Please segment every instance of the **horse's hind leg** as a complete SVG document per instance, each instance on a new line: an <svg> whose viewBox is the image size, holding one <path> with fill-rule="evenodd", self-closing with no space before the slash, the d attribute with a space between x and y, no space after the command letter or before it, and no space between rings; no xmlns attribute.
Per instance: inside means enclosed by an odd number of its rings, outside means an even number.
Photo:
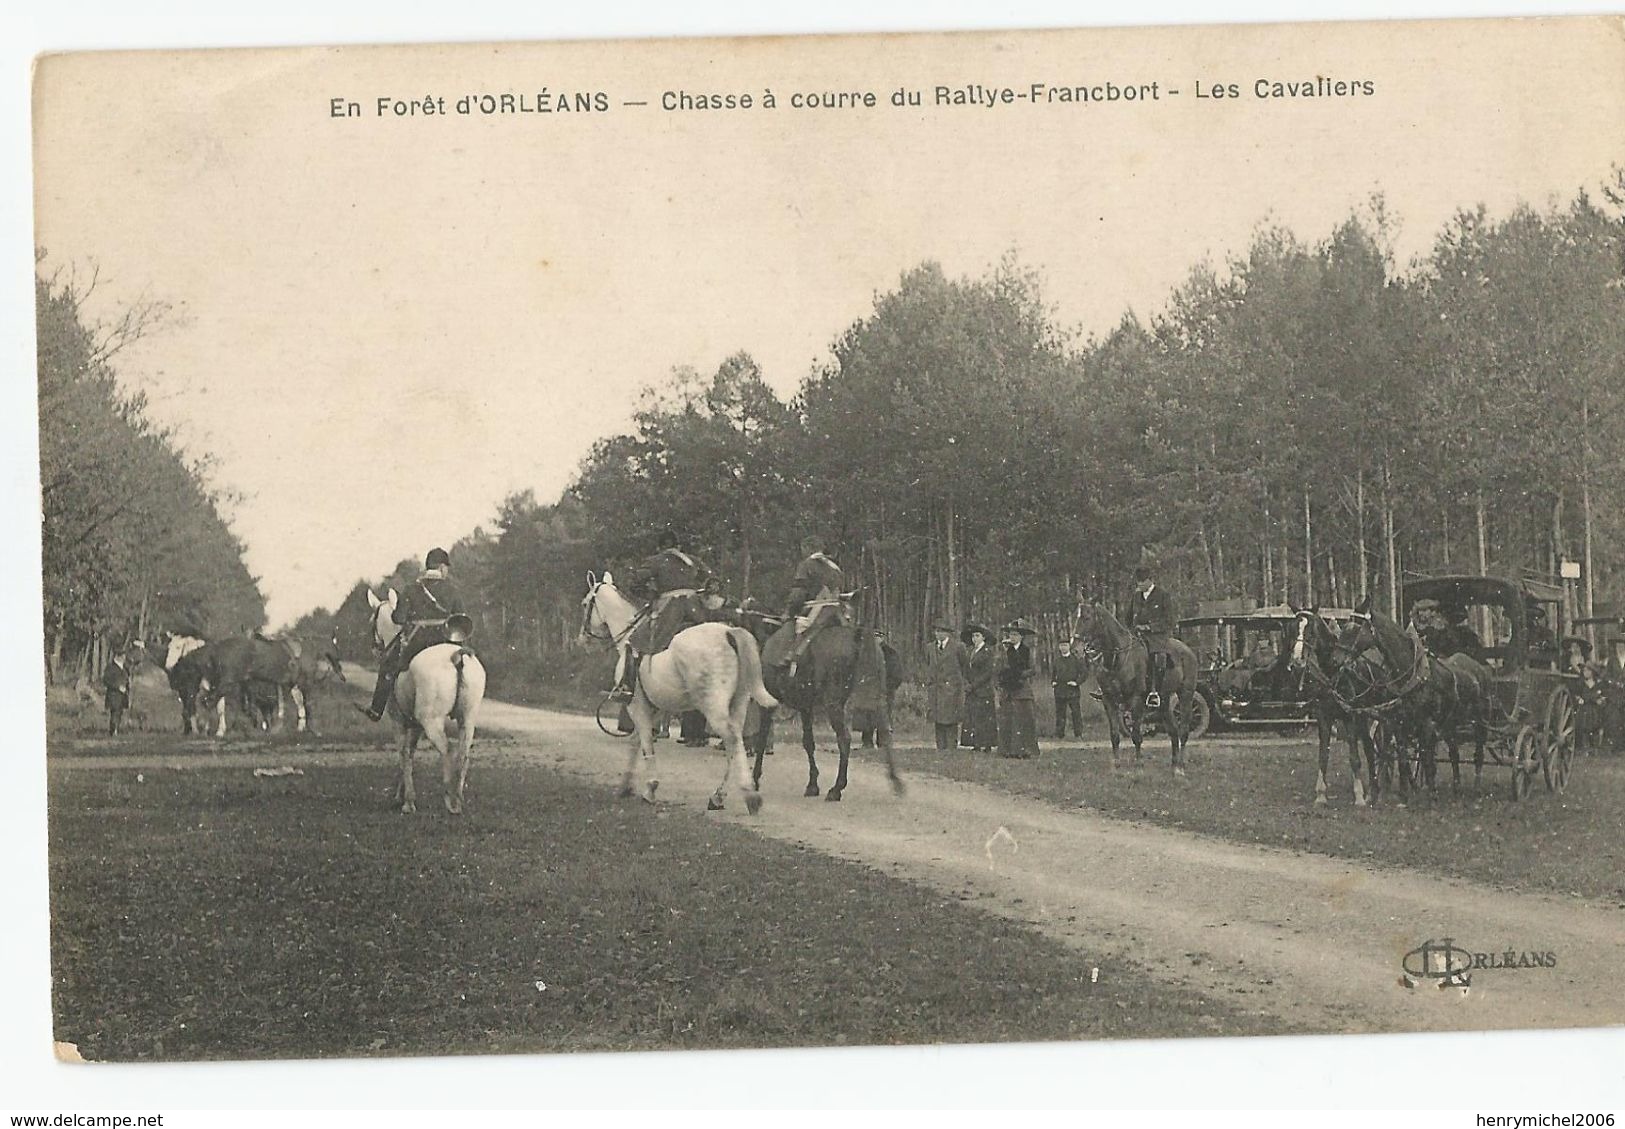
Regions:
<svg viewBox="0 0 1625 1129"><path fill-rule="evenodd" d="M810 710L802 710L800 714L802 725L803 746L808 760L809 777L804 796L815 797L821 794L818 768L816 762L812 716Z"/></svg>
<svg viewBox="0 0 1625 1129"><path fill-rule="evenodd" d="M835 784L825 796L825 800L837 802L841 800L848 780L848 771L851 743L851 735L846 720L844 703L829 703L826 707L826 716L835 732L839 750L839 758L837 778Z"/></svg>
<svg viewBox="0 0 1625 1129"><path fill-rule="evenodd" d="M417 744L422 732L414 725L407 723L401 731L399 746L400 770L396 793L396 800L402 814L412 814L416 812L413 773L413 760Z"/></svg>
<svg viewBox="0 0 1625 1129"><path fill-rule="evenodd" d="M762 708L759 713L759 729L752 735L747 747L753 758L751 776L753 788L759 792L764 763L766 745L775 710Z"/></svg>
<svg viewBox="0 0 1625 1129"><path fill-rule="evenodd" d="M1163 709L1172 747L1172 772L1175 777L1182 777L1186 775L1184 760L1185 733L1182 723L1184 710L1181 695L1177 692L1170 692L1164 699Z"/></svg>
<svg viewBox="0 0 1625 1129"><path fill-rule="evenodd" d="M457 786L457 768L451 743L446 731L445 719L438 716L421 724L422 730L440 756L444 807L451 815L461 814L463 809L462 798Z"/></svg>
<svg viewBox="0 0 1625 1129"><path fill-rule="evenodd" d="M742 695L737 703L725 701L716 703L717 709L707 711L708 724L721 729L728 766L728 774L736 777L738 789L748 814L755 815L761 807L762 798L749 781L743 730L748 710L748 698ZM712 717L718 717L723 723L718 726Z"/></svg>

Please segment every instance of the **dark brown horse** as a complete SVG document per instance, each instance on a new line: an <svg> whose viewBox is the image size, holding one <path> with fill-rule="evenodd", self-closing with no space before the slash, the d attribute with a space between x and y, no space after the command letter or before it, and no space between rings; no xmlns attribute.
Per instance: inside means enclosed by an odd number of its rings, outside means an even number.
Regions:
<svg viewBox="0 0 1625 1129"><path fill-rule="evenodd" d="M1084 600L1079 606L1076 633L1081 649L1093 668L1110 728L1113 766L1118 766L1121 736L1126 730L1135 748L1134 765L1139 766L1142 750L1142 723L1149 708L1146 701L1153 690L1160 696L1155 715L1170 736L1173 770L1174 776L1185 776L1185 746L1192 721L1198 665L1193 651L1177 638L1168 640L1169 661L1158 683L1154 685L1149 651L1145 640L1125 627L1103 604Z"/></svg>
<svg viewBox="0 0 1625 1129"><path fill-rule="evenodd" d="M345 678L335 639L265 638L257 636L237 636L215 641L196 652L204 689L199 697L204 709L217 712L216 737L225 737L227 722L227 701L234 699L245 713L258 718L268 702L280 713L282 691L287 691L297 710L297 729L311 728L314 690L331 675L344 682Z"/></svg>
<svg viewBox="0 0 1625 1129"><path fill-rule="evenodd" d="M876 742L884 753L888 778L896 794L903 793L903 784L893 761L885 658L881 642L872 630L859 625L835 624L819 628L798 665L797 675L791 678L779 662L793 645L793 630L777 617L748 611L741 618L763 644L763 679L771 695L801 715L802 743L808 759L809 777L804 795L812 798L821 794L813 728L813 713L821 710L836 734L840 754L836 781L825 795L827 801L840 802L847 784L852 735L847 720L847 706L859 706L876 713ZM767 709L748 743L753 759L753 783L759 789L765 751L775 711Z"/></svg>
<svg viewBox="0 0 1625 1129"><path fill-rule="evenodd" d="M1346 742L1355 807L1366 807L1368 791L1374 800L1378 786L1377 751L1370 717L1346 708L1333 685L1333 677L1351 657L1340 650L1338 633L1313 609L1294 609L1298 622L1290 642L1289 669L1300 677L1313 705L1318 729L1319 741L1315 804L1328 804L1328 770L1330 747L1335 726L1341 729ZM1365 754L1366 781L1362 781L1361 749Z"/></svg>
<svg viewBox="0 0 1625 1129"><path fill-rule="evenodd" d="M1383 767L1392 766L1401 798L1407 796L1416 767L1430 792L1436 788L1437 746L1444 742L1451 762L1453 787L1460 787L1460 742L1464 734L1475 743L1475 786L1481 779L1491 686L1491 672L1470 656L1460 652L1441 658L1429 653L1418 634L1405 631L1394 621L1370 608L1369 596L1356 610L1358 618L1347 627L1338 647L1344 657L1340 675L1333 675L1345 707L1377 719L1378 755Z"/></svg>

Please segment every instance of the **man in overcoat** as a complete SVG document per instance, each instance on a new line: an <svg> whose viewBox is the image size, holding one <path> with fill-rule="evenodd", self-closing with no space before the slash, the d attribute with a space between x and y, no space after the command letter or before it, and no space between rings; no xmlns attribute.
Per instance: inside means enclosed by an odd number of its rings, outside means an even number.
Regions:
<svg viewBox="0 0 1625 1129"><path fill-rule="evenodd" d="M1036 732L1033 679L1036 666L1032 642L1036 637L1036 629L1024 619L1018 619L1005 627L995 678L999 691L1000 757L1027 758L1036 756L1039 751Z"/></svg>
<svg viewBox="0 0 1625 1129"><path fill-rule="evenodd" d="M104 703L108 716L108 735L113 736L118 734L123 717L130 705L132 656L124 651L118 651L113 654L104 671L102 681L104 689Z"/></svg>
<svg viewBox="0 0 1625 1129"><path fill-rule="evenodd" d="M928 654L928 714L935 727L936 748L940 751L957 747L959 725L963 719L967 682L968 664L964 645L956 638L950 625L940 620L933 627L934 640Z"/></svg>
<svg viewBox="0 0 1625 1129"><path fill-rule="evenodd" d="M1052 668L1052 683L1055 707L1055 738L1064 738L1069 717L1074 738L1081 738L1082 721L1081 704L1081 688L1085 675L1081 657L1073 652L1071 639L1062 639L1059 644L1059 652Z"/></svg>

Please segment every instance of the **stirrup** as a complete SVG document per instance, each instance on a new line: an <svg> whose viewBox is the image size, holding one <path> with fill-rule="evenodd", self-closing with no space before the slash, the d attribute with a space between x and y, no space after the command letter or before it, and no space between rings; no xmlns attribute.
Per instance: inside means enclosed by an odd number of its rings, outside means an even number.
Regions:
<svg viewBox="0 0 1625 1129"><path fill-rule="evenodd" d="M1160 708L1161 704L1161 699L1160 695L1157 691L1153 690L1146 695L1145 703L1147 708L1153 709Z"/></svg>
<svg viewBox="0 0 1625 1129"><path fill-rule="evenodd" d="M609 700L616 701L630 701L633 696L633 692L631 688L619 685L610 690L607 696Z"/></svg>
<svg viewBox="0 0 1625 1129"><path fill-rule="evenodd" d="M785 667L786 677L793 679L796 675L798 670L799 660L795 659L791 659Z"/></svg>
<svg viewBox="0 0 1625 1129"><path fill-rule="evenodd" d="M361 703L351 703L353 707L373 722L381 721L383 717L383 713L375 713L370 705L363 706Z"/></svg>

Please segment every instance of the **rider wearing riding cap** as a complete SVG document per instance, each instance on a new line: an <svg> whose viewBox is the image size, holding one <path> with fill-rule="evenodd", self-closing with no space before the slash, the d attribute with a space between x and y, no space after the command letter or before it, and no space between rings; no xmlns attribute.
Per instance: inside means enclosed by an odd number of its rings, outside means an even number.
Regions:
<svg viewBox="0 0 1625 1129"><path fill-rule="evenodd" d="M786 667L789 675L793 675L817 628L839 620L839 613L830 601L838 600L844 581L844 573L838 564L825 553L822 538L810 534L802 540L803 559L795 571L786 601L786 618L794 621L798 630L795 645L780 665ZM803 622L810 604L821 604L810 618Z"/></svg>
<svg viewBox="0 0 1625 1129"><path fill-rule="evenodd" d="M466 641L466 629L456 632L448 625L453 618L467 620L466 604L463 595L451 577L450 558L445 549L434 548L425 557L425 570L412 585L406 587L391 617L402 629L383 652L372 702L363 712L373 721L381 720L400 673L405 670L416 655L430 646L440 643Z"/></svg>
<svg viewBox="0 0 1625 1129"><path fill-rule="evenodd" d="M1168 592L1156 584L1153 571L1150 567L1142 566L1136 570L1135 577L1138 590L1130 601L1127 626L1138 632L1146 644L1151 660L1151 675L1146 704L1152 708L1157 708L1161 701L1159 691L1168 662L1168 649L1174 626L1171 602Z"/></svg>
<svg viewBox="0 0 1625 1129"><path fill-rule="evenodd" d="M689 626L706 622L711 605L720 602L718 594L720 584L710 567L679 548L676 534L668 529L662 531L657 541L657 551L643 560L630 574L627 591L650 601L649 614L634 628L628 638L629 652L623 657L623 667L617 679L616 694L629 695L635 684L638 658L663 651L680 631Z"/></svg>

